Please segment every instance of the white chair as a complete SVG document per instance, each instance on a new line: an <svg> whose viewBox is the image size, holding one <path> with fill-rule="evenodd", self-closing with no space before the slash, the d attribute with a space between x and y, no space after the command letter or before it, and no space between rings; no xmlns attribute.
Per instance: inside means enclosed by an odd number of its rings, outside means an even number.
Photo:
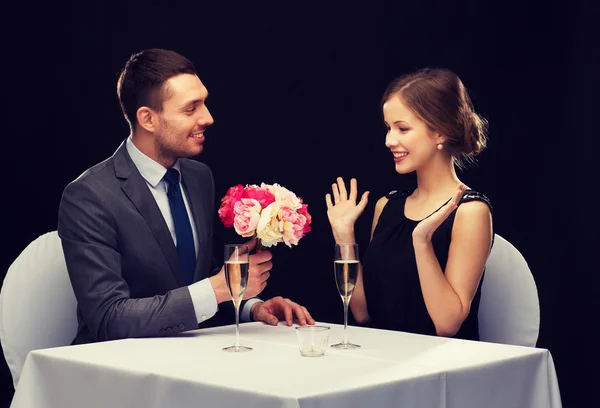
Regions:
<svg viewBox="0 0 600 408"><path fill-rule="evenodd" d="M76 312L77 304L67 271L60 238L55 230L42 235L29 244L16 259L9 268L0 293L0 342L16 388L26 358L30 350L69 345L75 337L78 326Z"/></svg>
<svg viewBox="0 0 600 408"><path fill-rule="evenodd" d="M486 263L486 269L481 291L481 297L478 315L480 341L535 347L538 339L540 320L540 312L538 294L536 285L527 263L519 251L510 242L495 233L495 240L490 254Z"/></svg>

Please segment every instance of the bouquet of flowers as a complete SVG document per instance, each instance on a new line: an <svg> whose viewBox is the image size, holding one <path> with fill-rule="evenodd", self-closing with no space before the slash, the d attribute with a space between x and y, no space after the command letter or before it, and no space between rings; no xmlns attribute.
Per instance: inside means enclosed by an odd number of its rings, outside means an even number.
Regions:
<svg viewBox="0 0 600 408"><path fill-rule="evenodd" d="M298 244L299 239L311 230L310 226L312 218L306 209L308 205L303 203L302 199L286 188L277 184L263 184L259 185L248 185L244 187L240 184L230 188L221 200L221 205L218 211L219 216L225 227L234 227L236 233L243 237L258 237L257 248L271 247L283 241L288 247Z"/></svg>

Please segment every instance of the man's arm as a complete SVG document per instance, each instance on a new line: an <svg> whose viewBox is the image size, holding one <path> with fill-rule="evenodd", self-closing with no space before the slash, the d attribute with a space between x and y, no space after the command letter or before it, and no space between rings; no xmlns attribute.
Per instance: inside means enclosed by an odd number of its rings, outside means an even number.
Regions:
<svg viewBox="0 0 600 408"><path fill-rule="evenodd" d="M61 200L58 221L58 233L61 238L68 271L81 314L93 337L97 341L134 337L162 336L185 330L196 329L198 326L189 290L185 287L172 290L163 295L147 298L131 299L128 285L122 275L119 245L118 227L113 217L104 204L101 196L96 193L84 179L67 185Z"/></svg>

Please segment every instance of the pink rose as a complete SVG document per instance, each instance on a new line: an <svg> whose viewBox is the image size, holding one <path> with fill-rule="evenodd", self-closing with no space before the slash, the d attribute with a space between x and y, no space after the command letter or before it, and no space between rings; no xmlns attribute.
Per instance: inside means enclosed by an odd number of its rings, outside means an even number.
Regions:
<svg viewBox="0 0 600 408"><path fill-rule="evenodd" d="M307 208L309 204L302 204L302 207L296 211L301 214L306 218L306 222L304 226L303 232L303 236L304 235L312 230L311 229L310 225L312 221L312 217L308 212ZM302 202L301 198L300 201Z"/></svg>
<svg viewBox="0 0 600 408"><path fill-rule="evenodd" d="M223 223L225 227L232 227L234 224L234 204L242 198L244 187L240 184L237 185L232 187L228 190L226 194L221 200L221 205L218 211L218 214Z"/></svg>
<svg viewBox="0 0 600 408"><path fill-rule="evenodd" d="M267 206L275 201L275 196L265 188L254 185L250 185L245 188L242 197L257 200L260 204L262 208L266 208Z"/></svg>
<svg viewBox="0 0 600 408"><path fill-rule="evenodd" d="M291 248L291 245L297 245L300 238L304 235L303 231L307 221L307 218L302 214L288 207L281 207L278 214L279 222L279 228L282 234L282 238L286 245Z"/></svg>
<svg viewBox="0 0 600 408"><path fill-rule="evenodd" d="M274 194L276 202L277 202L279 207L288 207L293 210L298 210L301 206L300 200L298 198L293 192L282 186L278 184L268 185L267 187L270 192Z"/></svg>
<svg viewBox="0 0 600 408"><path fill-rule="evenodd" d="M254 199L242 198L234 204L234 227L236 232L243 237L249 237L253 236L260 218L261 206L259 202Z"/></svg>

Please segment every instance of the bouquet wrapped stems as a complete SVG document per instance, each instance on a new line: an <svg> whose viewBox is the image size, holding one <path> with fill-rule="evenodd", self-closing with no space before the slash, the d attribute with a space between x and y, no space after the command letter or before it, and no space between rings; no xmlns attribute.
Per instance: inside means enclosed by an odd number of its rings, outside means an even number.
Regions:
<svg viewBox="0 0 600 408"><path fill-rule="evenodd" d="M260 253L266 251L268 248L261 243L263 242L259 239L257 240L256 253Z"/></svg>

